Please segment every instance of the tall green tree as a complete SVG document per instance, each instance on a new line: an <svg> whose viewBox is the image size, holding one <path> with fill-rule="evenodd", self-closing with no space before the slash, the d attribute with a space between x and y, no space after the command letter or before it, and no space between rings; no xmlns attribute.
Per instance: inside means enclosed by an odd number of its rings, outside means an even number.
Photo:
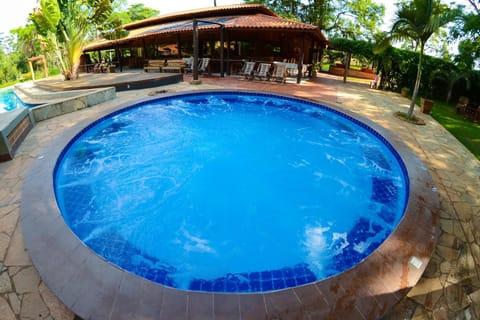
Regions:
<svg viewBox="0 0 480 320"><path fill-rule="evenodd" d="M465 7L463 17L452 31L453 38L460 38L459 49L459 53L455 59L461 68L466 69L473 69L480 59L480 0L475 1L473 0L469 0L470 7Z"/></svg>
<svg viewBox="0 0 480 320"><path fill-rule="evenodd" d="M449 8L448 6L441 4L439 0L412 0L414 1L400 3L400 6L396 13L396 17L391 30L383 42L379 44L379 49L384 49L393 41L398 41L413 40L418 48L419 54L417 69L416 79L412 96L412 100L407 114L408 118L413 116L414 109L419 90L422 74L422 64L426 44L432 35L443 26L455 20L458 16L458 11Z"/></svg>
<svg viewBox="0 0 480 320"><path fill-rule="evenodd" d="M15 79L17 72L14 65L11 62L9 58L7 53L5 52L4 51L2 47L0 47L0 83L6 83Z"/></svg>
<svg viewBox="0 0 480 320"><path fill-rule="evenodd" d="M89 36L96 27L108 19L112 11L112 0L39 0L39 6L33 10L29 18L33 23L39 35L46 50L55 52L59 66L66 80L78 78L78 67L83 49L89 39Z"/></svg>
<svg viewBox="0 0 480 320"><path fill-rule="evenodd" d="M372 0L335 0L331 1L319 0L246 0L245 3L256 3L265 5L283 17L315 25L327 33L329 37L338 37L356 40L365 39L363 40L373 39L375 34L379 32L379 27L382 23L385 12L385 7Z"/></svg>
<svg viewBox="0 0 480 320"><path fill-rule="evenodd" d="M115 3L112 13L108 19L100 26L98 28L99 33L97 35L98 37L102 37L110 40L114 39L118 39L124 37L129 33L123 29L123 25L136 21L145 19L159 15L160 11L150 8L146 7L142 4L133 4L127 8L125 4L121 1Z"/></svg>

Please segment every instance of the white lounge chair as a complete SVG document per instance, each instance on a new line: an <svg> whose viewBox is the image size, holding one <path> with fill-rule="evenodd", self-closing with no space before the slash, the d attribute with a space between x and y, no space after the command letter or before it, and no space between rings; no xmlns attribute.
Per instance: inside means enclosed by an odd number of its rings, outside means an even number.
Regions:
<svg viewBox="0 0 480 320"><path fill-rule="evenodd" d="M190 72L192 71L193 57L187 57L183 59L185 61L185 65L184 70L185 73Z"/></svg>
<svg viewBox="0 0 480 320"><path fill-rule="evenodd" d="M199 73L203 73L207 71L208 70L208 66L209 64L210 58L202 58L202 59L199 64L198 71Z"/></svg>
<svg viewBox="0 0 480 320"><path fill-rule="evenodd" d="M239 74L239 75L243 76L247 79L251 79L255 68L256 62L252 61L248 61L247 63L246 61L242 69Z"/></svg>
<svg viewBox="0 0 480 320"><path fill-rule="evenodd" d="M285 83L286 82L287 72L287 64L283 63L275 63L274 66L275 64L274 70L270 78L271 79L278 82Z"/></svg>
<svg viewBox="0 0 480 320"><path fill-rule="evenodd" d="M208 66L209 64L210 58L202 58L198 63L198 73L200 73L200 74L208 70ZM189 73L193 72L193 57L190 57L188 62L186 67L184 67L184 71L185 73Z"/></svg>
<svg viewBox="0 0 480 320"><path fill-rule="evenodd" d="M270 72L271 64L269 63L260 63L257 70L255 72L254 70L253 77L255 79L264 80L268 80L270 76L269 70Z"/></svg>

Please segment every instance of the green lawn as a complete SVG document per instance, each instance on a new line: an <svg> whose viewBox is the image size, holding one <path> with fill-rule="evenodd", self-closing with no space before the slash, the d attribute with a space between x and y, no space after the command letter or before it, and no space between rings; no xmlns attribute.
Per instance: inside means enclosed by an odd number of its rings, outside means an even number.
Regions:
<svg viewBox="0 0 480 320"><path fill-rule="evenodd" d="M464 118L464 116L456 113L456 109L454 104L447 104L444 102L436 101L431 113L431 116L443 126L480 160L480 125Z"/></svg>

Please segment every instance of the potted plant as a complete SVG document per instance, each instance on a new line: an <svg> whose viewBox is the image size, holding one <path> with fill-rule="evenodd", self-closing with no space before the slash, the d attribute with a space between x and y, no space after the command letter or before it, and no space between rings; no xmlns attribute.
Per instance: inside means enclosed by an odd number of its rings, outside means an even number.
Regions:
<svg viewBox="0 0 480 320"><path fill-rule="evenodd" d="M401 96L406 97L408 97L409 93L410 93L410 89L406 87L402 87L401 90Z"/></svg>
<svg viewBox="0 0 480 320"><path fill-rule="evenodd" d="M424 98L422 97L420 102L421 112L425 114L430 114L431 111L434 105L434 100L429 98Z"/></svg>
<svg viewBox="0 0 480 320"><path fill-rule="evenodd" d="M434 88L432 79L432 75L431 78L429 82L428 81L428 86L424 97L421 97L420 102L420 104L421 112L425 114L430 114L431 111L434 105L433 94L434 96Z"/></svg>
<svg viewBox="0 0 480 320"><path fill-rule="evenodd" d="M438 96L438 95L443 93L444 88L448 85L448 76L443 71L439 70L435 70L431 72L429 82L428 80L427 87L425 93L425 97L422 97L420 101L421 112L425 114L430 114L434 105L434 97Z"/></svg>

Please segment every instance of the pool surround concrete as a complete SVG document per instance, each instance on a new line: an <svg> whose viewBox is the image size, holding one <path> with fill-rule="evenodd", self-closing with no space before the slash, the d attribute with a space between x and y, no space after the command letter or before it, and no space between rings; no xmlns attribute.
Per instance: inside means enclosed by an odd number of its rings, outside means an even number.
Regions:
<svg viewBox="0 0 480 320"><path fill-rule="evenodd" d="M314 318L377 319L387 312L402 299L419 280L431 257L439 234L439 198L427 167L399 138L371 121L357 116L331 103L321 103L345 113L369 126L389 141L400 155L406 165L410 181L410 191L407 209L397 228L377 250L356 266L336 276L317 282L299 287L270 292L250 294L229 294L198 292L169 288L149 281L120 269L101 258L82 243L65 224L56 203L53 187L53 173L58 156L74 136L96 119L89 119L76 124L61 135L32 165L25 178L21 203L21 222L25 243L33 262L46 284L68 307L81 317L87 319L128 319L137 318L162 319L261 319L278 317L292 319L309 317ZM99 115L103 116L132 104L124 104Z"/></svg>

